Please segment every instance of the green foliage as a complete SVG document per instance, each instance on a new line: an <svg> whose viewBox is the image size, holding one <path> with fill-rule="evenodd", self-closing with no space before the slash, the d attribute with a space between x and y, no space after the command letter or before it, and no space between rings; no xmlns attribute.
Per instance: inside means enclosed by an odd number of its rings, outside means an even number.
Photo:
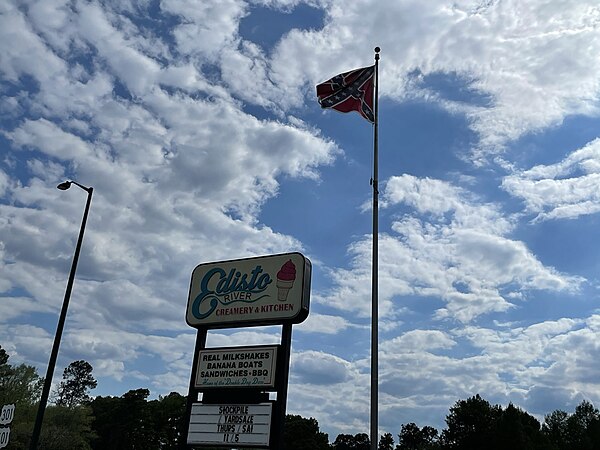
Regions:
<svg viewBox="0 0 600 450"><path fill-rule="evenodd" d="M378 445L378 450L394 450L394 439L392 434L390 433L384 433L380 438Z"/></svg>
<svg viewBox="0 0 600 450"><path fill-rule="evenodd" d="M584 400L576 407L575 412L567 420L567 430L569 449L594 450L600 447L600 443L598 440L594 441L594 437L597 437L597 431L599 426L600 416L598 410L589 402Z"/></svg>
<svg viewBox="0 0 600 450"><path fill-rule="evenodd" d="M399 435L399 443L396 447L396 450L432 450L440 448L438 440L438 431L432 427L428 426L424 426L421 430L415 423L409 423L401 426L401 431Z"/></svg>
<svg viewBox="0 0 600 450"><path fill-rule="evenodd" d="M319 430L319 425L316 419L312 418L307 419L297 415L286 415L284 431L284 441L286 450L325 450L329 449L329 444L328 435Z"/></svg>
<svg viewBox="0 0 600 450"><path fill-rule="evenodd" d="M37 405L31 405L21 404L15 407L15 415L13 421L10 425L11 429L9 447L12 450L24 450L28 449L37 411Z"/></svg>
<svg viewBox="0 0 600 450"><path fill-rule="evenodd" d="M86 450L91 449L90 442L94 437L91 426L93 418L89 407L81 407L69 408L54 406L50 406L45 410L43 425L38 445L38 450ZM11 430L10 437L9 450L24 450L28 449L37 411L37 405L16 407L14 420L10 426Z"/></svg>
<svg viewBox="0 0 600 450"><path fill-rule="evenodd" d="M574 413L570 415L564 411L556 410L545 416L545 422L542 428L542 432L547 438L553 450L600 450L600 415L598 410L589 402L584 399L576 408Z"/></svg>
<svg viewBox="0 0 600 450"><path fill-rule="evenodd" d="M92 401L90 405L96 419L94 423L94 430L98 437L93 444L94 449L112 449L116 450L137 449L149 449L158 448L158 438L155 431L152 427L150 409L146 400L149 395L149 389L128 390L122 397L98 397Z"/></svg>
<svg viewBox="0 0 600 450"><path fill-rule="evenodd" d="M512 450L548 450L549 446L549 442L547 438L541 431L540 423L534 417L511 404L509 404L507 408L501 412L500 416L496 421L494 425L493 436L493 443L490 448L499 449L509 448Z"/></svg>
<svg viewBox="0 0 600 450"><path fill-rule="evenodd" d="M151 420L151 425L155 431L158 448L168 450L174 450L178 449L183 438L183 429L185 420L186 397L172 391L167 397L159 397L159 399L149 402L149 413Z"/></svg>
<svg viewBox="0 0 600 450"><path fill-rule="evenodd" d="M62 406L50 406L45 410L44 422L40 439L39 446L39 450L62 450L66 449L79 450L91 450L90 442L95 437L91 426L93 419L91 408L87 406L66 407Z"/></svg>
<svg viewBox="0 0 600 450"><path fill-rule="evenodd" d="M339 434L336 439L332 445L333 450L370 450L370 440L368 435L364 433L359 433L353 436L349 434Z"/></svg>
<svg viewBox="0 0 600 450"><path fill-rule="evenodd" d="M553 446L547 436L543 433L539 422L533 416L511 404L504 409L498 405L493 406L478 395L463 401L459 401L451 408L446 420L448 427L442 432L441 449L472 450L483 448L491 450L552 450Z"/></svg>
<svg viewBox="0 0 600 450"><path fill-rule="evenodd" d="M36 403L41 393L43 385L43 378L39 377L35 368L24 364L13 366L9 364L9 355L0 345L0 408L4 405L15 404L14 418L10 426L11 431L10 436L10 448L16 450L27 449L35 420L37 409Z"/></svg>
<svg viewBox="0 0 600 450"><path fill-rule="evenodd" d="M69 408L89 402L91 400L88 391L97 387L97 382L92 374L93 368L87 361L79 360L73 362L63 370L63 380L58 387L58 391L56 395L56 404L59 406L64 406Z"/></svg>
<svg viewBox="0 0 600 450"><path fill-rule="evenodd" d="M120 397L97 397L90 404L95 417L93 427L96 437L91 447L95 449L112 449L116 450L143 449L151 450L156 449L179 449L182 442L186 402L186 398L177 393L173 392L156 400L147 401L150 391L146 389L138 389L129 391Z"/></svg>
<svg viewBox="0 0 600 450"><path fill-rule="evenodd" d="M11 449L22 450L29 448L29 443L36 417L38 406L37 402L43 386L43 380L37 373L35 367L22 364L14 367L9 364L9 355L0 346L0 406L15 403L15 417L10 425L11 431L9 445ZM80 407L67 408L56 406L46 408L38 449L43 450L86 450L91 448L89 443L93 436L91 425L93 419L90 408Z"/></svg>
<svg viewBox="0 0 600 450"><path fill-rule="evenodd" d="M0 347L0 406L7 404L15 404L17 408L34 404L40 396L44 381L38 374L34 367L23 364L16 366L12 366L8 363L9 357L5 350Z"/></svg>
<svg viewBox="0 0 600 450"><path fill-rule="evenodd" d="M476 450L487 448L492 441L493 424L501 416L501 408L497 405L493 406L477 394L477 395L466 400L458 400L454 406L450 408L450 412L446 418L447 427L442 433L443 448L466 450Z"/></svg>
<svg viewBox="0 0 600 450"><path fill-rule="evenodd" d="M558 450L563 450L568 448L568 437L567 432L568 428L567 421L569 414L560 410L556 410L551 413L546 415L542 428L542 432L550 442L553 447L551 448Z"/></svg>
<svg viewBox="0 0 600 450"><path fill-rule="evenodd" d="M8 365L8 362L9 356L5 350L0 346L0 375L2 375L2 369L3 367Z"/></svg>

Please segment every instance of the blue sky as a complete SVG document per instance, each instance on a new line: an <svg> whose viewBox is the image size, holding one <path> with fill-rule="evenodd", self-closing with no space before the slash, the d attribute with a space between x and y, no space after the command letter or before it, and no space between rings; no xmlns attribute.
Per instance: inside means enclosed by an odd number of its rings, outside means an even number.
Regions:
<svg viewBox="0 0 600 450"><path fill-rule="evenodd" d="M311 315L294 330L288 412L316 418L333 441L338 433L368 432L369 394L372 126L358 115L321 110L315 98L315 85L341 72L373 64L373 48L380 45L380 431L398 434L402 422L443 428L445 414L455 401L478 393L493 403L518 405L541 418L556 408L570 411L584 398L600 406L599 230L600 130L600 8L593 0L421 2L308 0L4 1L0 8L0 342L15 363L30 363L45 372L86 196L82 190L57 191L56 184L69 178L96 189L55 376L74 359L89 360L99 381L95 395L121 395L128 390L147 386L154 396L187 391L195 333L184 321L190 274L199 263L292 251L302 251L313 263ZM208 334L210 346L278 343L279 327L218 330Z"/></svg>

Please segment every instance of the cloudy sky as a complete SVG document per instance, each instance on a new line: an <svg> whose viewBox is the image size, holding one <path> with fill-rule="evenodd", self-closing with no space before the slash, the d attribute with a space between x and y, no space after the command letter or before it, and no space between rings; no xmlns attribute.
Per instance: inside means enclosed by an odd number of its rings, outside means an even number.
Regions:
<svg viewBox="0 0 600 450"><path fill-rule="evenodd" d="M45 372L86 198L82 189L56 190L57 183L70 178L95 189L56 374L75 359L89 360L99 381L95 395L121 395L130 389L148 387L153 397L187 389L195 335L184 319L191 271L199 263L300 250L313 262L311 313L306 322L294 328L288 412L316 418L333 441L338 433L369 432L369 391L372 126L357 114L320 110L313 86L341 72L373 64L373 48L380 45L380 431L398 434L402 422L443 428L445 415L454 402L478 393L495 404L512 402L539 416L558 408L571 411L584 397L600 407L600 231L600 8L596 0L337 1L333 0L4 0L0 5L0 342L15 363L28 363ZM210 331L207 344L214 347L279 342L281 327Z"/></svg>

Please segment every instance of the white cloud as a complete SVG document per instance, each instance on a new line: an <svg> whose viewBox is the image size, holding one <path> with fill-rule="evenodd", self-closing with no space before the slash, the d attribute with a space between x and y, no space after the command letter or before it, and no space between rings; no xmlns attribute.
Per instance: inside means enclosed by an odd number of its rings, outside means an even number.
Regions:
<svg viewBox="0 0 600 450"><path fill-rule="evenodd" d="M175 14L183 19L173 32L177 45L178 51L185 55L200 56L212 62L216 62L223 50L236 45L238 39L237 34L239 21L246 13L246 3L238 0L188 0L184 1L176 0L161 1L161 9L171 14Z"/></svg>
<svg viewBox="0 0 600 450"><path fill-rule="evenodd" d="M340 316L328 315L311 312L306 321L296 327L296 330L309 333L337 334L352 326L351 322Z"/></svg>
<svg viewBox="0 0 600 450"><path fill-rule="evenodd" d="M91 152L89 144L80 138L72 134L63 131L55 124L45 119L39 119L34 121L28 120L12 132L6 134L13 142L15 146L40 149L49 155L61 160L69 160L87 155Z"/></svg>
<svg viewBox="0 0 600 450"><path fill-rule="evenodd" d="M385 342L380 348L382 352L397 353L414 353L431 350L452 348L456 344L454 340L441 331L437 330L412 330L398 337Z"/></svg>
<svg viewBox="0 0 600 450"><path fill-rule="evenodd" d="M333 385L344 382L348 379L350 366L347 362L340 358L326 353L313 351L307 351L305 352L296 352L293 357L292 362L292 369L298 383L304 385Z"/></svg>
<svg viewBox="0 0 600 450"><path fill-rule="evenodd" d="M381 343L380 370L382 416L387 429L398 424L421 419L421 423L443 428L444 424L436 411L447 410L455 401L478 393L493 403L507 404L512 402L536 414L546 414L561 404L561 409L572 408L584 398L599 401L594 374L598 368L593 324L598 321L595 315L585 320L567 319L537 323L514 329L494 329L472 326L445 331L433 330L411 330L396 338Z"/></svg>
<svg viewBox="0 0 600 450"><path fill-rule="evenodd" d="M8 175L2 170L0 170L0 196L4 196L7 191L10 182L9 179Z"/></svg>
<svg viewBox="0 0 600 450"><path fill-rule="evenodd" d="M16 81L23 74L28 74L40 80L65 71L65 62L48 50L41 38L35 34L23 14L13 2L4 2L1 8L0 23L0 40L3 44L0 53L0 72L10 80Z"/></svg>
<svg viewBox="0 0 600 450"><path fill-rule="evenodd" d="M226 333L219 332L218 330L209 332L207 336L207 347L223 347L225 341L230 346L245 346L251 343L254 345L261 345L280 344L281 338L280 327L267 327L245 328L237 330L230 330Z"/></svg>
<svg viewBox="0 0 600 450"><path fill-rule="evenodd" d="M596 139L580 149L573 152L560 162L549 165L539 165L527 170L518 171L508 176L503 180L502 187L512 195L523 199L528 211L537 215L534 220L571 219L584 215L594 214L600 211L600 194L597 188L600 181L600 140Z"/></svg>
<svg viewBox="0 0 600 450"><path fill-rule="evenodd" d="M26 5L27 16L33 26L50 45L62 52L68 52L70 41L72 34L69 29L69 15L70 11L69 2L65 0L39 0L31 1L27 0L21 3Z"/></svg>
<svg viewBox="0 0 600 450"><path fill-rule="evenodd" d="M294 30L282 38L273 55L271 79L291 93L287 98L296 102L295 91L304 90L307 82L312 85L330 76L354 67L371 64L373 47L378 44L382 49L380 94L400 101L413 97L429 99L452 111L467 113L473 129L481 137L477 156L500 150L508 142L526 133L558 124L569 114L598 114L597 101L600 86L596 75L600 69L600 62L594 56L600 48L597 26L600 21L600 11L596 2L575 0L550 4L541 0L528 2L508 1L488 3L482 8L477 1L464 0L450 4L440 3L434 6L420 2L377 2L359 1L343 5L331 4L323 7L326 13L326 23L324 29L307 31ZM485 105L441 96L435 86L425 82L431 74L455 77L463 80L465 92L488 98ZM367 40L348 39L358 28L371 30ZM426 78L416 82L411 77L416 70Z"/></svg>
<svg viewBox="0 0 600 450"><path fill-rule="evenodd" d="M497 206L479 201L466 191L439 180L421 179L408 175L389 179L382 196L384 205L391 208L400 203L406 203L425 216L421 218L407 215L394 221L391 228L396 234L381 234L379 241L380 257L379 270L382 317L389 315L394 318L394 297L409 295L441 297L447 304L435 313L438 318L453 318L467 323L480 315L492 312L504 312L513 307L514 292L532 289L558 291L576 291L583 280L579 277L568 276L542 264L523 242L513 240L507 236L513 226L510 220L504 217ZM364 300L370 298L370 266L364 262L371 260L371 240L366 238L350 246L353 261L351 269L339 269L331 273L338 287L331 294L321 297L319 301L337 308L356 311L366 317L370 310L370 303Z"/></svg>

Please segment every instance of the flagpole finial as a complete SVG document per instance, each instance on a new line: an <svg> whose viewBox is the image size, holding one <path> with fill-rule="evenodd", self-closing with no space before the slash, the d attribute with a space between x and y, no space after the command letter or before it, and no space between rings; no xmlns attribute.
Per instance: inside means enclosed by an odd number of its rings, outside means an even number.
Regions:
<svg viewBox="0 0 600 450"><path fill-rule="evenodd" d="M379 53L381 49L377 45L377 48L376 46L374 50L375 52L375 60L378 61L379 59Z"/></svg>
<svg viewBox="0 0 600 450"><path fill-rule="evenodd" d="M376 46L378 47L375 47L374 51L377 53L379 53L381 51L380 47Z"/></svg>

